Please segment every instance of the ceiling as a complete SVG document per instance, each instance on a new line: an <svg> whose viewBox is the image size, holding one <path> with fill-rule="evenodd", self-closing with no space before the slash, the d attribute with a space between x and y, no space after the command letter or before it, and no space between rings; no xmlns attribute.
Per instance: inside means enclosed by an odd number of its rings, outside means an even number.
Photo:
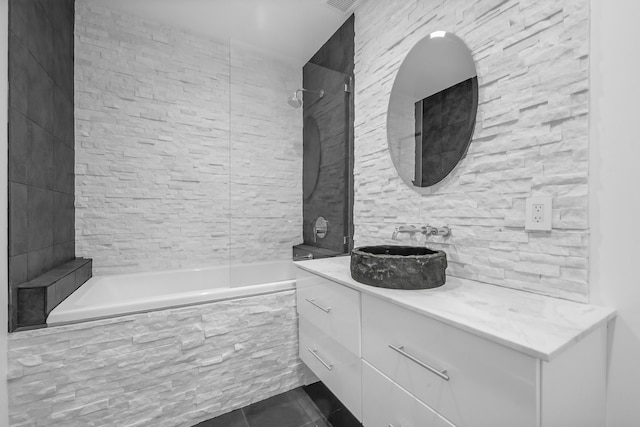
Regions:
<svg viewBox="0 0 640 427"><path fill-rule="evenodd" d="M214 38L225 40L229 38L249 44L300 65L306 63L317 50L321 47L349 16L353 7L344 12L328 4L333 3L349 6L354 0L154 0L91 0L143 18Z"/></svg>

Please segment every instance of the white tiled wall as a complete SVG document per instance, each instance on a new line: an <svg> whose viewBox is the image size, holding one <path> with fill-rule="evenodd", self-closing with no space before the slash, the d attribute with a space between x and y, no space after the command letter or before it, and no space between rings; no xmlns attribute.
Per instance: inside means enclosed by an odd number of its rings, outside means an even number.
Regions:
<svg viewBox="0 0 640 427"><path fill-rule="evenodd" d="M387 242L397 224L450 225L453 235L448 239L429 237L428 245L446 250L449 261L448 274L580 301L588 300L588 224L587 220L589 4L588 0L512 0L436 1L417 0L385 2L366 0L356 10L355 107L355 185L354 218L356 246ZM405 185L394 168L387 148L386 111L394 78L405 55L418 40L435 30L453 31L464 40L473 53L480 86L478 118L474 136L467 155L450 176L422 196ZM528 233L524 231L525 197L540 194L553 195L553 231L549 233Z"/></svg>
<svg viewBox="0 0 640 427"><path fill-rule="evenodd" d="M302 130L301 111L290 108L285 101L289 93L301 84L300 68L238 43L212 40L152 23L83 0L76 2L75 84L76 92L76 241L78 256L93 257L95 274L115 273L219 264L239 260L290 259L292 245L301 242L302 209L301 204Z"/></svg>
<svg viewBox="0 0 640 427"><path fill-rule="evenodd" d="M230 194L231 221L230 226L230 259L232 263L254 260L291 259L293 245L302 242L302 109L293 109L285 100L296 89L301 87L301 68L268 58L237 42L231 42L231 142L230 165L231 171Z"/></svg>

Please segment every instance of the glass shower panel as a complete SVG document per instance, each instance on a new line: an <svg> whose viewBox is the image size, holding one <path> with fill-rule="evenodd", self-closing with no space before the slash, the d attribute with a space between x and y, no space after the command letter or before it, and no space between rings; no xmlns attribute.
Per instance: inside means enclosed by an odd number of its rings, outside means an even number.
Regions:
<svg viewBox="0 0 640 427"><path fill-rule="evenodd" d="M300 183L302 164L302 108L292 108L287 102L287 96L300 86L301 74L300 67L257 48L232 40L230 51L230 146L229 154L230 170L229 196L230 200L230 261L231 265L271 261L285 261L290 264L292 246L302 241L302 189Z"/></svg>
<svg viewBox="0 0 640 427"><path fill-rule="evenodd" d="M325 91L323 96L313 92L303 92L303 119L304 123L303 152L303 236L305 244L325 249L337 253L348 253L350 249L351 212L350 195L351 168L350 164L351 150L349 124L351 99L349 91L350 76L312 63L307 63L303 69L303 87L311 91Z"/></svg>

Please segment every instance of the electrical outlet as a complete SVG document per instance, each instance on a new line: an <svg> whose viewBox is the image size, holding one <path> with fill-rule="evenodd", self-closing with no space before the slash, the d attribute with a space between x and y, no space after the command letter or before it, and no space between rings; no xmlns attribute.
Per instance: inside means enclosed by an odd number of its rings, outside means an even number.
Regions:
<svg viewBox="0 0 640 427"><path fill-rule="evenodd" d="M539 196L535 197L526 198L525 225L525 230L530 231L550 231L552 227L551 223L552 207L552 198L549 196Z"/></svg>
<svg viewBox="0 0 640 427"><path fill-rule="evenodd" d="M536 203L537 204L532 204L532 219L533 223L538 224L543 223L544 219L544 204Z"/></svg>

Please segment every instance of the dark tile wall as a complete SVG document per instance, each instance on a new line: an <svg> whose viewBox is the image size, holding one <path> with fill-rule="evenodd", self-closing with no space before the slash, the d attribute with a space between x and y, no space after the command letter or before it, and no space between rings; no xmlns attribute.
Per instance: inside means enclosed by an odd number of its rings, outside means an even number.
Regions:
<svg viewBox="0 0 640 427"><path fill-rule="evenodd" d="M9 0L9 244L9 276L11 309L10 330L15 324L15 288L53 268L75 258L74 231L74 110L73 106L74 70L73 56L74 46L74 0Z"/></svg>
<svg viewBox="0 0 640 427"><path fill-rule="evenodd" d="M354 26L355 16L351 15L323 46L313 55L309 62L344 74L353 75L354 67L354 48L355 50L354 35L355 28Z"/></svg>
<svg viewBox="0 0 640 427"><path fill-rule="evenodd" d="M313 179L305 174L309 171L316 172L315 186L303 185L303 235L304 243L340 253L348 252L344 242L344 236L348 235L348 218L346 213L348 184L347 175L348 117L349 94L343 90L349 76L314 64L306 64L303 70L304 87L313 90L323 89L326 93L322 99L312 95L304 94L303 151L303 184ZM314 238L314 227L316 220L321 216L328 221L328 230L324 238ZM318 168L313 167L319 159ZM315 132L307 132L311 128Z"/></svg>
<svg viewBox="0 0 640 427"><path fill-rule="evenodd" d="M313 95L304 94L303 165L304 174L303 227L304 244L326 249L340 253L348 253L352 247L353 225L353 104L354 30L354 16L352 15L307 63L303 68L303 87L312 90L325 90L325 96L320 99ZM314 239L313 228L316 220L320 215L329 221L328 233L324 239ZM317 170L317 176L310 176L309 170ZM345 92L345 84L350 88Z"/></svg>

